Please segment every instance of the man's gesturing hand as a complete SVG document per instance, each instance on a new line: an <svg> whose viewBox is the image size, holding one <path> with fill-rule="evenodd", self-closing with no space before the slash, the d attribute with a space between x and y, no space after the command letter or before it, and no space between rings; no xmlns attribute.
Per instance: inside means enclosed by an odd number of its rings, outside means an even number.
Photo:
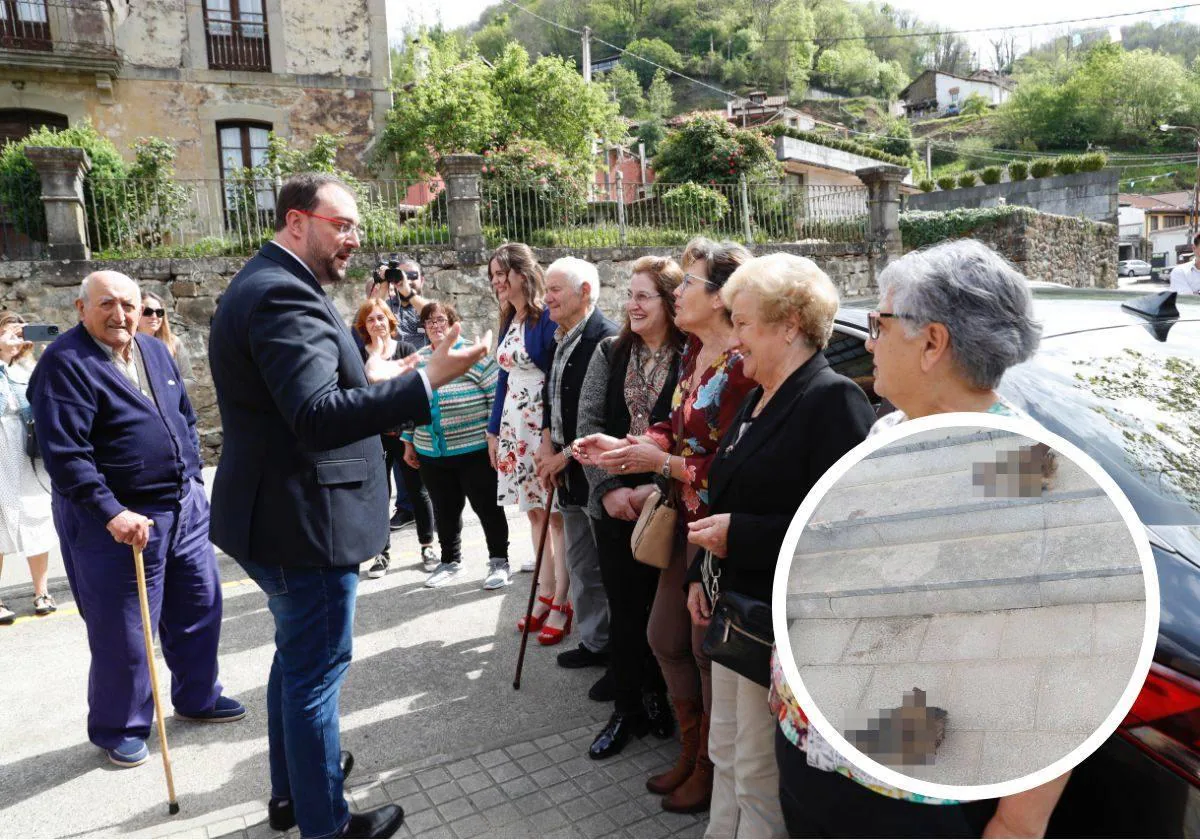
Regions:
<svg viewBox="0 0 1200 840"><path fill-rule="evenodd" d="M481 338L477 338L475 342L455 349L454 345L461 333L461 324L455 324L449 328L446 335L431 355L426 365L425 370L432 388L436 389L464 374L477 362L488 354L493 335L490 330Z"/></svg>
<svg viewBox="0 0 1200 840"><path fill-rule="evenodd" d="M107 523L107 529L118 543L130 545L139 549L144 549L149 540L149 529L153 524L153 520L129 510L124 510Z"/></svg>

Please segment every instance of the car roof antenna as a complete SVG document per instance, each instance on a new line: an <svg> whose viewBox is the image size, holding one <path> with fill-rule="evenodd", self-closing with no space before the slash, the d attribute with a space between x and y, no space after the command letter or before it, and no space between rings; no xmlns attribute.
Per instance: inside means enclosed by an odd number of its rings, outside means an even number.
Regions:
<svg viewBox="0 0 1200 840"><path fill-rule="evenodd" d="M1122 303L1120 307L1138 315L1157 320L1164 319L1178 319L1180 315L1176 305L1177 291L1167 291L1140 297Z"/></svg>

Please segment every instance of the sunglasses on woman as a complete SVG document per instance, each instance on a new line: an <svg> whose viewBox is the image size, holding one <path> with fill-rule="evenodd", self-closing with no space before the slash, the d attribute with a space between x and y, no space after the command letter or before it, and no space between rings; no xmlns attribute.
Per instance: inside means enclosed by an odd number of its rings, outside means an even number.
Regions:
<svg viewBox="0 0 1200 840"><path fill-rule="evenodd" d="M881 333L882 318L891 318L912 320L910 316L890 312L868 311L868 335L871 340L878 340Z"/></svg>
<svg viewBox="0 0 1200 840"><path fill-rule="evenodd" d="M167 310L159 308L144 307L142 314L146 317L156 317L161 318L165 316Z"/></svg>

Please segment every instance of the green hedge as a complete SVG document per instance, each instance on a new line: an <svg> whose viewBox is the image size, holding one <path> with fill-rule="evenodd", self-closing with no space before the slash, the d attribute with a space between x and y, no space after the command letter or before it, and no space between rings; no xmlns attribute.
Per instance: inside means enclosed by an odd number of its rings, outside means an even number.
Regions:
<svg viewBox="0 0 1200 840"><path fill-rule="evenodd" d="M980 174L980 178L983 184L988 185L1000 184L1002 177L1002 169L998 166L990 166L983 169Z"/></svg>
<svg viewBox="0 0 1200 840"><path fill-rule="evenodd" d="M956 188L957 184L957 177L950 175L937 177L936 182L940 190L950 190Z"/></svg>
<svg viewBox="0 0 1200 840"><path fill-rule="evenodd" d="M829 137L815 132L803 131L780 124L773 124L763 129L771 137L785 136L874 159L911 169L912 162L908 159L891 154L860 143Z"/></svg>
<svg viewBox="0 0 1200 840"><path fill-rule="evenodd" d="M1007 165L1009 176L1011 181L1022 181L1028 178L1029 174L1029 166L1027 162L1014 160Z"/></svg>
<svg viewBox="0 0 1200 840"><path fill-rule="evenodd" d="M1055 170L1055 162L1053 159L1041 158L1032 161L1029 166L1029 174L1034 178L1040 178L1049 176L1053 174Z"/></svg>
<svg viewBox="0 0 1200 840"><path fill-rule="evenodd" d="M927 178L920 180L917 184L917 186L921 191L926 193L934 191L935 187L935 182Z"/></svg>
<svg viewBox="0 0 1200 840"><path fill-rule="evenodd" d="M1003 206L987 208L960 208L948 211L911 211L899 214L899 223L904 249L908 251L939 243L951 239L964 238L982 226L1014 216L1033 217L1038 214L1030 208L1015 206Z"/></svg>
<svg viewBox="0 0 1200 840"><path fill-rule="evenodd" d="M957 179L957 183L960 188L967 188L974 187L977 182L977 175L973 172L968 171L960 174Z"/></svg>

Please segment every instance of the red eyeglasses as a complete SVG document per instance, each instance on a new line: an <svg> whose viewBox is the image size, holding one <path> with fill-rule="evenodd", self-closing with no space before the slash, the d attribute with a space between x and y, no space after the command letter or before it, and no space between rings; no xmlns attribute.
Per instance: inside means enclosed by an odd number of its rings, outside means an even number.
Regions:
<svg viewBox="0 0 1200 840"><path fill-rule="evenodd" d="M308 211L298 209L295 211L307 216L328 222L334 225L338 233L343 236L355 235L359 235L363 233L363 229L359 224L345 220L333 218L321 215Z"/></svg>

